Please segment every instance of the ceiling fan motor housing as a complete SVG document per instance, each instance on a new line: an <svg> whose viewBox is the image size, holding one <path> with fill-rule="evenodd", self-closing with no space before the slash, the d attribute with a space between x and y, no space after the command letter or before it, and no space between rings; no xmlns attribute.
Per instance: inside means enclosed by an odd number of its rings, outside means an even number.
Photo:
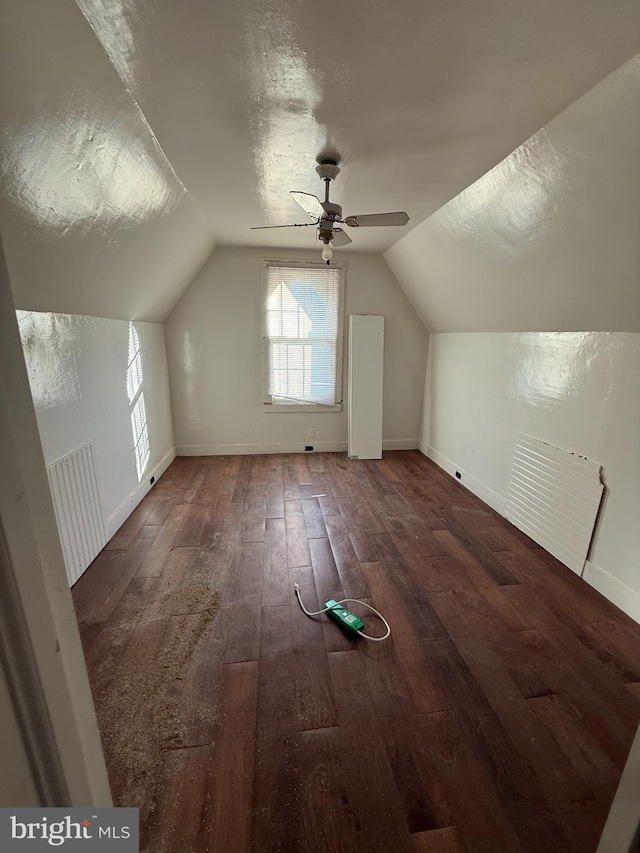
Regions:
<svg viewBox="0 0 640 853"><path fill-rule="evenodd" d="M333 221L329 220L322 220L319 222L318 231L319 238L323 243L328 244L332 240L334 235L333 230Z"/></svg>
<svg viewBox="0 0 640 853"><path fill-rule="evenodd" d="M326 201L321 203L327 218L334 221L342 219L342 208L340 205Z"/></svg>

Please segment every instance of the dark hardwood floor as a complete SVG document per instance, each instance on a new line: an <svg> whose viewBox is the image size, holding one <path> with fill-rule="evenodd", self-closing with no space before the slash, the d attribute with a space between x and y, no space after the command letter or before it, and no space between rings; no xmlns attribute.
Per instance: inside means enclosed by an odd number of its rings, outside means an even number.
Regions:
<svg viewBox="0 0 640 853"><path fill-rule="evenodd" d="M116 804L141 806L142 850L173 853L265 851L352 851L592 853L595 849L640 716L640 627L417 452L386 452L383 461L350 461L342 454L178 458L79 581L73 591ZM381 610L392 625L392 637L382 644L350 639L326 617L313 621L301 612L292 593L298 580L308 609L318 609L327 598L361 597ZM364 616L368 631L381 630L374 617Z"/></svg>

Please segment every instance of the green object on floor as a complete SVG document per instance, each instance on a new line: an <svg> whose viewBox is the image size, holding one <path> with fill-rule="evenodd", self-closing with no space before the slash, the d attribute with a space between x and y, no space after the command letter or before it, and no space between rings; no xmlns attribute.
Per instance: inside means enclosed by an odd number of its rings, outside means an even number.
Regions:
<svg viewBox="0 0 640 853"><path fill-rule="evenodd" d="M344 627L353 632L356 633L364 628L364 623L356 614L346 609L335 600L331 599L325 603L324 607L328 608L326 612Z"/></svg>

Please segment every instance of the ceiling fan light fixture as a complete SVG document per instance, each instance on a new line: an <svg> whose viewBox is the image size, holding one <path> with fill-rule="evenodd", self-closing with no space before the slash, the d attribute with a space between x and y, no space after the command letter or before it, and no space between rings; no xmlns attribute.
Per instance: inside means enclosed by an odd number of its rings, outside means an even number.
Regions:
<svg viewBox="0 0 640 853"><path fill-rule="evenodd" d="M322 258L328 265L333 256L333 250L330 243L326 243L323 247L322 254Z"/></svg>

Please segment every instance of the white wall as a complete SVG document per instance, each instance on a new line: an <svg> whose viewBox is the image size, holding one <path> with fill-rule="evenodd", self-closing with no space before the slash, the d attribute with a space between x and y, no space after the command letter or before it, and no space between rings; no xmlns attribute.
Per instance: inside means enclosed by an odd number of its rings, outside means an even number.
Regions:
<svg viewBox="0 0 640 853"><path fill-rule="evenodd" d="M640 727L639 727L629 753L596 853L637 853L640 836L640 801L637 794L640 789Z"/></svg>
<svg viewBox="0 0 640 853"><path fill-rule="evenodd" d="M9 685L2 667L0 665L0 746L2 750L4 771L0 776L0 807L15 805L35 807L40 805L40 799L20 727L20 722L9 689Z"/></svg>
<svg viewBox="0 0 640 853"><path fill-rule="evenodd" d="M423 447L448 470L462 469L464 483L501 511L505 499L516 439L520 432L585 455L603 465L607 490L585 578L640 621L640 268L640 57L636 57L586 93L505 160L388 250L385 257L431 332L430 353L423 430Z"/></svg>
<svg viewBox="0 0 640 853"><path fill-rule="evenodd" d="M166 334L176 439L179 454L233 453L302 450L307 443L319 450L346 450L347 436L347 411L312 413L263 413L261 342L261 258L268 257L283 259L319 259L319 251L307 252L226 247L218 248L169 318L165 328ZM417 447L428 339L423 325L381 256L350 253L346 263L346 313L368 313L385 315L383 447ZM344 358L343 395L346 401L347 364ZM308 428L315 428L315 439L307 438Z"/></svg>
<svg viewBox="0 0 640 853"><path fill-rule="evenodd" d="M112 802L72 598L68 586L23 355L11 290L0 240L0 472L0 642L2 646L2 678L11 684L11 703L21 724L21 735L30 755L29 767L24 766L25 753L18 745L4 750L4 741L15 732L4 686L0 686L0 725L2 729L2 784L0 788L3 805L32 805L34 792L28 777L35 779L41 805L111 806Z"/></svg>
<svg viewBox="0 0 640 853"><path fill-rule="evenodd" d="M449 472L462 471L462 483L502 513L509 483L515 445L519 432L578 453L602 465L606 492L585 577L619 606L640 621L640 387L640 333L577 333L460 333L431 335L422 449Z"/></svg>
<svg viewBox="0 0 640 853"><path fill-rule="evenodd" d="M126 382L127 375L129 324L125 321L61 314L51 314L19 311L18 318L45 461L49 465L88 442L94 446L103 512L108 536L112 536L148 489L151 475L159 477L175 455L163 326L149 323L136 323L142 346L144 377L143 385L150 437L150 458L140 484L137 474Z"/></svg>

